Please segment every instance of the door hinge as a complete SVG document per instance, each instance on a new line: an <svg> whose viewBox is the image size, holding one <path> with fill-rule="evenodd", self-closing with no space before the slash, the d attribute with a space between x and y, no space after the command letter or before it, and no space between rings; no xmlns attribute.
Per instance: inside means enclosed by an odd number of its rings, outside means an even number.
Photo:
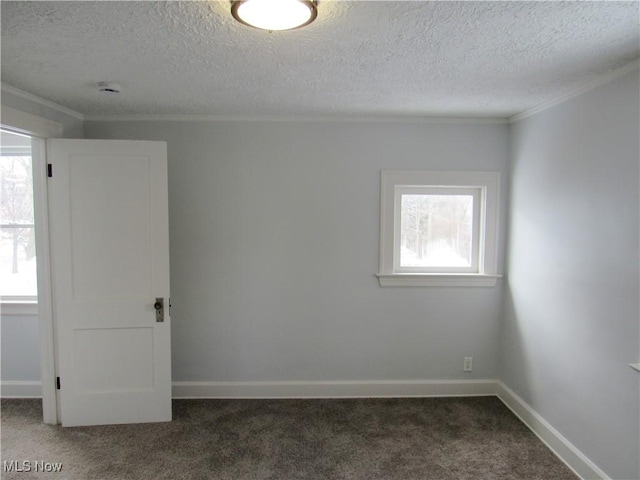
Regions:
<svg viewBox="0 0 640 480"><path fill-rule="evenodd" d="M47 164L47 175L50 179L53 175L53 169L52 164Z"/></svg>
<svg viewBox="0 0 640 480"><path fill-rule="evenodd" d="M56 377L56 386L57 390L60 390L61 388L60 377Z"/></svg>

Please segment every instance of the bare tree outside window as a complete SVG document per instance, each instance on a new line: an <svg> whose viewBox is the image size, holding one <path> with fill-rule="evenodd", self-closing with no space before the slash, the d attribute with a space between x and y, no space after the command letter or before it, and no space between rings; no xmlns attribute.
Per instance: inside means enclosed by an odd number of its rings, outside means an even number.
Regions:
<svg viewBox="0 0 640 480"><path fill-rule="evenodd" d="M471 265L472 258L473 208L473 196L467 195L402 194L401 199L400 265L404 267L422 266L431 267L466 267Z"/></svg>
<svg viewBox="0 0 640 480"><path fill-rule="evenodd" d="M3 296L33 296L37 295L35 234L33 200L32 162L30 150L30 139L2 131L3 144L0 149L0 274Z"/></svg>

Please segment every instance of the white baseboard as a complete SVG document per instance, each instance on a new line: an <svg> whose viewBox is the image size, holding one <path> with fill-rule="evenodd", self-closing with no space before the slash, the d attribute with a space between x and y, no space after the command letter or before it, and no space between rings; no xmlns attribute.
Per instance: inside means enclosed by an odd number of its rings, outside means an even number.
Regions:
<svg viewBox="0 0 640 480"><path fill-rule="evenodd" d="M337 381L327 382L319 381L299 382L295 381L277 382L173 382L173 398L342 398L406 397L424 397L479 396L496 395L497 380L492 379L486 380L454 380L360 381Z"/></svg>
<svg viewBox="0 0 640 480"><path fill-rule="evenodd" d="M42 387L40 381L2 381L0 384L0 397L5 398L42 398Z"/></svg>
<svg viewBox="0 0 640 480"><path fill-rule="evenodd" d="M611 478L590 460L576 447L553 427L529 405L501 381L497 381L497 395L500 400L552 450L556 455L560 459L582 479L592 479L607 480Z"/></svg>
<svg viewBox="0 0 640 480"><path fill-rule="evenodd" d="M411 397L487 396L496 394L497 380L489 379L487 380L436 380L426 381L422 380L394 381L343 381L323 382L319 381L301 382L296 381L274 382L172 382L172 398L178 398L339 398ZM0 397L5 398L41 398L41 381L1 381L0 386Z"/></svg>

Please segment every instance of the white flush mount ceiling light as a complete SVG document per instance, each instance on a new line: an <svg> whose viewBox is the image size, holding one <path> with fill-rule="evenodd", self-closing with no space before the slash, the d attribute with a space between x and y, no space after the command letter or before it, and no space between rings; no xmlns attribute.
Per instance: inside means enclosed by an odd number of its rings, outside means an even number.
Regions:
<svg viewBox="0 0 640 480"><path fill-rule="evenodd" d="M253 27L270 31L278 31L289 30L299 28L307 25L314 21L317 15L316 1L292 0L240 0L238 1L232 1L231 13L235 19L244 24Z"/></svg>

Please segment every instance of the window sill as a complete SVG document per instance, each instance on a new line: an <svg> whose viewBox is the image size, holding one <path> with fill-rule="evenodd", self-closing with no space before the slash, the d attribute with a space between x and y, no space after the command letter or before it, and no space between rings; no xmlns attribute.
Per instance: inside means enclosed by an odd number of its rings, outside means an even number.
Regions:
<svg viewBox="0 0 640 480"><path fill-rule="evenodd" d="M38 315L38 305L37 301L9 301L3 300L0 304L0 315L5 316L34 315L34 316Z"/></svg>
<svg viewBox="0 0 640 480"><path fill-rule="evenodd" d="M377 274L378 279L381 287L481 287L488 288L495 287L502 275L490 274L432 274L414 273L406 274Z"/></svg>

